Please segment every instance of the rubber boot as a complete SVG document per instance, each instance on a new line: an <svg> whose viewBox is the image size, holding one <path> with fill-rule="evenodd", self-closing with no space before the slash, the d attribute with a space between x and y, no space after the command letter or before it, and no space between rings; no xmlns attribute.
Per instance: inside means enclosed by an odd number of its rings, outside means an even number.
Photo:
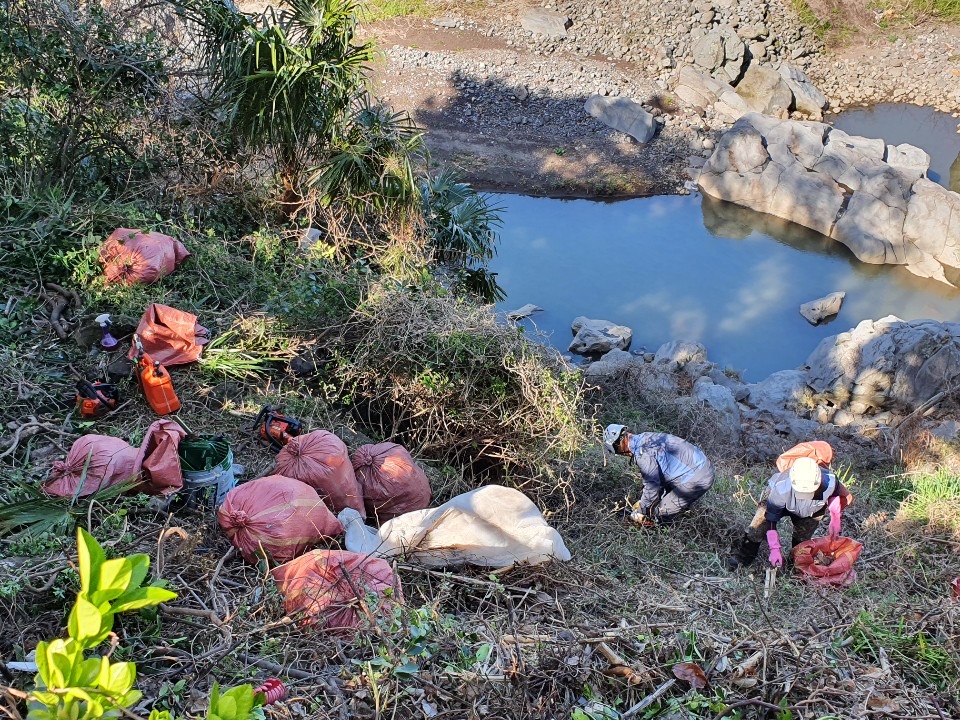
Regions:
<svg viewBox="0 0 960 720"><path fill-rule="evenodd" d="M731 555L726 559L725 564L728 570L732 571L750 564L756 559L761 543L750 540L747 536L743 536L735 540L731 549Z"/></svg>

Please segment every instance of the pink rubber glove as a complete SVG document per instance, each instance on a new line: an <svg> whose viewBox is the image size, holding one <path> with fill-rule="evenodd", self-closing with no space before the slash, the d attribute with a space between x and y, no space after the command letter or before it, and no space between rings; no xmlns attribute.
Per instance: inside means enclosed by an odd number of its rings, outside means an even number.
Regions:
<svg viewBox="0 0 960 720"><path fill-rule="evenodd" d="M767 531L766 535L770 551L769 560L771 566L778 568L783 567L783 560L781 552L781 547L779 537L775 528Z"/></svg>
<svg viewBox="0 0 960 720"><path fill-rule="evenodd" d="M841 528L841 499L839 495L835 495L828 501L828 506L830 514L829 531L829 535L834 536L839 535Z"/></svg>

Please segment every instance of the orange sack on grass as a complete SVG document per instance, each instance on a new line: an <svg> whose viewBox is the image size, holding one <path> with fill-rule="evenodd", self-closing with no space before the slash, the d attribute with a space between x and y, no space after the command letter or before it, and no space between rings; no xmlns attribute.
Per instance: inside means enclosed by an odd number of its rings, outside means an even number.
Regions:
<svg viewBox="0 0 960 720"><path fill-rule="evenodd" d="M87 496L107 487L135 478L138 473L136 449L120 438L102 435L85 435L76 440L64 460L54 462L50 475L41 488L49 495L62 497Z"/></svg>
<svg viewBox="0 0 960 720"><path fill-rule="evenodd" d="M154 360L166 366L190 363L198 359L208 338L208 330L199 324L195 315L161 304L151 304L143 315L136 332L140 338L145 352ZM132 346L127 357L132 360L137 356L137 348Z"/></svg>
<svg viewBox="0 0 960 720"><path fill-rule="evenodd" d="M370 619L367 613L385 616L390 615L394 603L403 601L399 580L386 560L342 550L314 550L272 571L272 575L284 600L285 611L303 626L326 630L336 634L349 634Z"/></svg>
<svg viewBox="0 0 960 720"><path fill-rule="evenodd" d="M826 468L830 466L834 454L831 446L826 441L808 441L796 445L779 456L776 463L778 471L783 472L789 470L797 459L803 457L813 458L821 467Z"/></svg>
<svg viewBox="0 0 960 720"><path fill-rule="evenodd" d="M357 449L352 457L352 465L361 489L367 513L383 521L388 520L405 513L430 507L431 489L427 477L405 448L395 443L365 444Z"/></svg>
<svg viewBox="0 0 960 720"><path fill-rule="evenodd" d="M366 512L361 489L355 475L346 445L333 433L323 430L317 430L292 438L277 455L275 473L299 480L313 487L335 514L347 507L355 509L365 518Z"/></svg>
<svg viewBox="0 0 960 720"><path fill-rule="evenodd" d="M343 527L312 487L297 480L279 475L271 475L240 485L229 492L217 512L218 522L230 541L248 562L255 563L264 553L275 562L284 563L294 559L321 540L342 535Z"/></svg>
<svg viewBox="0 0 960 720"><path fill-rule="evenodd" d="M152 423L146 432L137 455L137 463L143 485L138 490L153 495L170 495L183 488L183 479L178 451L179 443L187 435L181 426L172 420L161 419Z"/></svg>
<svg viewBox="0 0 960 720"><path fill-rule="evenodd" d="M118 283L128 285L137 283L150 284L169 274L190 254L181 242L170 236L155 232L144 232L138 229L117 228L106 240L100 248L99 258L104 267L104 275L107 283Z"/></svg>
<svg viewBox="0 0 960 720"><path fill-rule="evenodd" d="M840 536L813 538L799 544L792 550L796 570L817 584L847 587L856 580L856 571L852 568L864 546L853 539ZM829 564L819 564L816 559L821 555L833 559Z"/></svg>

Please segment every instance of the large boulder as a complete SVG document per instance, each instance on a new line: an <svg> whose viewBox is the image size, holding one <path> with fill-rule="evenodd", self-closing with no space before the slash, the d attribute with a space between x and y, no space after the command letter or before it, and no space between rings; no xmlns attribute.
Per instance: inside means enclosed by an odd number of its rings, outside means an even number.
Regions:
<svg viewBox="0 0 960 720"><path fill-rule="evenodd" d="M521 26L529 32L553 38L561 38L567 36L567 29L571 23L568 17L554 11L542 8L526 8L520 15Z"/></svg>
<svg viewBox="0 0 960 720"><path fill-rule="evenodd" d="M855 414L887 410L910 412L941 391L957 384L960 379L960 323L925 320L904 321L894 316L888 316L879 320L865 320L852 330L823 339L808 359L806 381L815 392L831 394L837 407L848 407Z"/></svg>
<svg viewBox="0 0 960 720"><path fill-rule="evenodd" d="M746 45L730 25L724 25L692 41L691 54L695 65L714 77L732 84L737 83L742 76L747 60Z"/></svg>
<svg viewBox="0 0 960 720"><path fill-rule="evenodd" d="M768 115L779 116L787 113L793 102L793 95L789 87L779 73L771 68L759 65L751 65L746 72L736 88L736 94L740 96L751 110Z"/></svg>
<svg viewBox="0 0 960 720"><path fill-rule="evenodd" d="M722 385L715 384L707 377L701 377L694 383L693 394L694 399L715 410L719 418L718 429L727 442L739 442L741 420L739 407L730 389Z"/></svg>
<svg viewBox="0 0 960 720"><path fill-rule="evenodd" d="M887 163L911 179L925 178L931 162L930 155L920 148L904 143L899 145L887 145L885 158Z"/></svg>
<svg viewBox="0 0 960 720"><path fill-rule="evenodd" d="M707 351L703 343L686 341L673 341L664 344L655 352L653 363L672 371L683 368L689 364L704 363L707 359Z"/></svg>
<svg viewBox="0 0 960 720"><path fill-rule="evenodd" d="M784 409L794 411L807 392L807 377L805 372L801 370L784 370L772 374L762 381L748 385L749 393L745 403L758 410L766 410L778 415Z"/></svg>
<svg viewBox="0 0 960 720"><path fill-rule="evenodd" d="M901 265L918 276L931 278L948 283L960 274L960 195L883 160L890 153L883 140L851 136L822 123L779 120L755 112L744 115L723 135L696 179L701 190L710 196L803 225L844 244L864 263ZM919 157L898 145L896 162Z"/></svg>
<svg viewBox="0 0 960 720"><path fill-rule="evenodd" d="M590 319L579 315L572 323L572 330L575 335L569 347L570 352L585 355L602 355L614 349L624 350L629 346L632 339L632 330L628 327L620 325L604 320Z"/></svg>
<svg viewBox="0 0 960 720"><path fill-rule="evenodd" d="M592 95L585 103L585 110L592 116L610 127L633 137L640 143L647 143L652 139L656 131L656 123L652 115L643 109L641 104L623 97L607 97L600 95Z"/></svg>
<svg viewBox="0 0 960 720"><path fill-rule="evenodd" d="M674 88L674 94L687 103L699 109L703 110L717 102L725 92L734 92L733 87L727 83L704 73L689 65L685 65L680 68L677 82Z"/></svg>
<svg viewBox="0 0 960 720"><path fill-rule="evenodd" d="M788 63L782 63L777 71L791 91L794 99L793 109L805 114L814 120L822 120L822 112L828 105L827 99L801 70Z"/></svg>

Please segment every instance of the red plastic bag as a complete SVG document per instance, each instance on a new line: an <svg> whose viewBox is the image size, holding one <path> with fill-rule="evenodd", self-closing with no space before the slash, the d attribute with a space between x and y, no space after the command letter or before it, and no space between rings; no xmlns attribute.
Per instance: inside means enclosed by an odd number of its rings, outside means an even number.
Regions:
<svg viewBox="0 0 960 720"><path fill-rule="evenodd" d="M300 555L325 537L335 537L343 534L343 527L326 506L313 488L297 480L279 475L271 475L240 485L228 493L217 513L219 524L231 542L248 562L255 563L264 553L277 563L285 563Z"/></svg>
<svg viewBox="0 0 960 720"><path fill-rule="evenodd" d="M186 436L186 432L175 421L160 418L149 426L137 455L137 463L144 486L137 488L143 492L155 495L169 495L178 491L184 486L178 451L180 441Z"/></svg>
<svg viewBox="0 0 960 720"><path fill-rule="evenodd" d="M368 514L384 521L405 513L430 507L431 489L427 477L405 448L395 443L386 442L378 444L368 444L357 449L352 458L352 463Z"/></svg>
<svg viewBox="0 0 960 720"><path fill-rule="evenodd" d="M174 238L160 233L150 232L145 233L138 229L118 228L109 236L100 249L99 258L104 267L104 275L107 283L118 283L129 285L137 283L150 284L169 274L190 254L182 243Z"/></svg>
<svg viewBox="0 0 960 720"><path fill-rule="evenodd" d="M788 450L779 456L776 463L778 471L783 472L789 470L797 458L806 457L814 459L821 467L828 468L833 460L833 448L826 441L807 441L799 444Z"/></svg>
<svg viewBox="0 0 960 720"><path fill-rule="evenodd" d="M324 430L316 430L304 435L293 437L277 455L275 473L304 482L316 489L320 496L336 514L346 507L355 508L363 517L367 517L362 494L349 458L347 447L336 435Z"/></svg>
<svg viewBox="0 0 960 720"><path fill-rule="evenodd" d="M952 594L952 599L956 601L960 601L960 575L951 582Z"/></svg>
<svg viewBox="0 0 960 720"><path fill-rule="evenodd" d="M339 634L348 634L370 619L367 613L388 616L394 603L403 601L400 583L389 564L384 560L343 550L315 550L271 571L284 600L284 607L287 614L298 620L303 627L314 627Z"/></svg>
<svg viewBox="0 0 960 720"><path fill-rule="evenodd" d="M863 545L853 539L840 536L832 536L812 539L798 544L793 550L793 556L796 569L818 584L848 587L857 578L853 566L863 549Z"/></svg>
<svg viewBox="0 0 960 720"><path fill-rule="evenodd" d="M138 473L137 458L137 450L122 439L110 436L98 435L85 435L76 440L64 460L54 462L50 475L41 488L49 495L62 497L87 496L99 490L136 477ZM86 466L86 475L81 488L81 480Z"/></svg>
<svg viewBox="0 0 960 720"><path fill-rule="evenodd" d="M161 304L153 304L148 307L141 320L136 331L140 338L145 352L165 366L190 363L198 359L208 338L208 330L199 324L195 315ZM128 358L134 360L138 351L135 346L129 350Z"/></svg>

